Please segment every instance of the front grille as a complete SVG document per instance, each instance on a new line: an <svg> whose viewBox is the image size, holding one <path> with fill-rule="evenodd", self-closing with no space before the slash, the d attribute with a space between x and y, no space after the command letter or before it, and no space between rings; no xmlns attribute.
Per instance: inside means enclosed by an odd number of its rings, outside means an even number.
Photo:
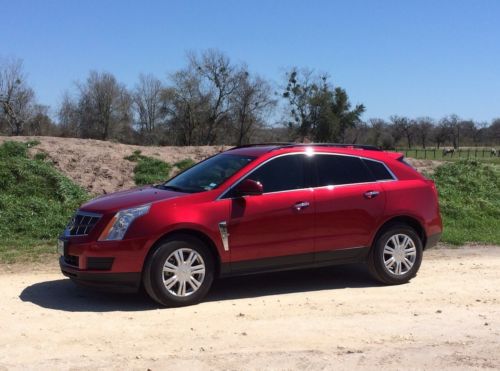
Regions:
<svg viewBox="0 0 500 371"><path fill-rule="evenodd" d="M69 255L65 255L64 258L65 263L72 266L78 267L79 265L79 257L77 256Z"/></svg>
<svg viewBox="0 0 500 371"><path fill-rule="evenodd" d="M89 234L92 230L101 217L101 215L93 213L78 211L72 218L66 228L66 234L70 236L84 236Z"/></svg>

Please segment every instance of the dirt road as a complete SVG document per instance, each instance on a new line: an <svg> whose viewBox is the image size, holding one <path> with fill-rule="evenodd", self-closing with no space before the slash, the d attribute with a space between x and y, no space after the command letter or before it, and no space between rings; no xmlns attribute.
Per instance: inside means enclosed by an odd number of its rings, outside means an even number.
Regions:
<svg viewBox="0 0 500 371"><path fill-rule="evenodd" d="M53 268L50 272L37 269L26 273L0 273L0 370L5 369L153 369L352 369L431 369L500 368L500 247L473 247L466 249L439 249L426 252L419 276L408 285L388 287L375 285L362 266L337 267L312 271L288 272L224 280L217 283L207 301L197 306L175 309L160 309L144 297L101 293L76 288Z"/></svg>

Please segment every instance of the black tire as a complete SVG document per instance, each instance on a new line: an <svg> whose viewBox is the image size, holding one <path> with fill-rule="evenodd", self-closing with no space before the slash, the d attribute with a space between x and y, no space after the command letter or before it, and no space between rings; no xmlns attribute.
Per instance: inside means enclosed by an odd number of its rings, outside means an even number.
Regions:
<svg viewBox="0 0 500 371"><path fill-rule="evenodd" d="M406 283L416 276L422 262L423 250L423 245L421 239L416 231L411 227L405 224L393 224L387 227L380 233L371 249L368 259L368 267L371 274L375 279L385 284L394 285ZM386 267L385 258L391 256L384 254L384 248L391 238L397 235L403 235L409 237L413 243L415 248L415 255L413 264L409 270L405 264L404 268L408 270L401 274L397 274Z"/></svg>
<svg viewBox="0 0 500 371"><path fill-rule="evenodd" d="M201 301L207 294L212 284L214 277L214 258L209 250L204 243L195 237L188 235L178 235L166 239L159 243L149 257L145 264L143 275L143 286L148 295L155 301L164 306L171 307L177 307L195 304ZM179 249L189 249L195 251L201 258L205 266L205 271L203 279L200 286L193 292L185 296L178 296L169 291L164 282L164 276L163 269L167 260L176 250L185 251ZM171 290L176 291L175 287Z"/></svg>

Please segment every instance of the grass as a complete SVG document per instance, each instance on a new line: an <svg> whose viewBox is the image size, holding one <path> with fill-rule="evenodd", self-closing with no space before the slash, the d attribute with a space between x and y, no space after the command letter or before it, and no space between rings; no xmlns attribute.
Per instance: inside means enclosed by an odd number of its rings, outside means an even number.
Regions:
<svg viewBox="0 0 500 371"><path fill-rule="evenodd" d="M132 155L124 157L128 160L137 163L134 169L134 180L137 185L143 185L159 183L168 179L172 167L170 164L160 160L142 155L140 150L135 150Z"/></svg>
<svg viewBox="0 0 500 371"><path fill-rule="evenodd" d="M472 160L462 161L447 163L437 168L435 172L431 177L435 180L438 189L444 226L443 241L451 244L458 245L470 242L490 243L500 245L500 169L497 165L487 164Z"/></svg>
<svg viewBox="0 0 500 371"><path fill-rule="evenodd" d="M196 162L190 158L185 158L187 159L184 159L175 163L173 165L179 169L179 171L183 171L193 166Z"/></svg>
<svg viewBox="0 0 500 371"><path fill-rule="evenodd" d="M51 253L55 251L56 238L63 230L71 215L89 196L83 189L57 171L52 165L41 158L34 159L28 158L27 149L36 145L36 141L24 143L7 141L0 145L0 262L7 262L36 260L46 253Z"/></svg>

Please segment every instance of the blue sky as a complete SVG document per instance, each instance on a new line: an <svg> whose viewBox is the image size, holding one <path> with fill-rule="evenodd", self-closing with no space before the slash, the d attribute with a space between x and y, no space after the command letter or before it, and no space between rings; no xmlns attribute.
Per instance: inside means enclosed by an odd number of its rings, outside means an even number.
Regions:
<svg viewBox="0 0 500 371"><path fill-rule="evenodd" d="M285 70L292 66L307 67L330 74L334 83L346 88L353 103L363 103L368 108L363 118L376 117L387 118L393 114L416 116L426 115L438 118L453 112L466 119L487 120L500 116L500 0L391 1L387 0L355 1L259 1L105 1L75 1L71 0L49 1L0 0L0 56L21 58L38 98L42 103L57 107L65 90L74 88L74 81L83 80L91 69L111 72L128 87L133 87L139 73L152 73L163 79L171 72L185 65L185 51L217 48L227 53L234 62L246 62L251 70L277 83L281 81Z"/></svg>

